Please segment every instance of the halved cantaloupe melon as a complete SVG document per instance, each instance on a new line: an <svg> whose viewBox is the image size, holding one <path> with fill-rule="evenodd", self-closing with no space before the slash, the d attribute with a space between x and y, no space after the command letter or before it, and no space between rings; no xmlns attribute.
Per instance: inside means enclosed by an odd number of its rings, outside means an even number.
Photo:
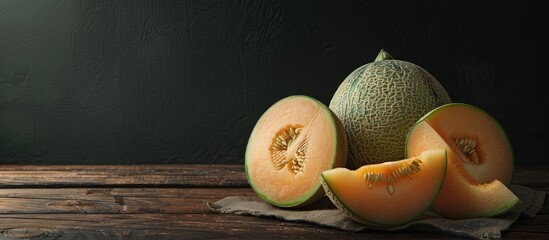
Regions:
<svg viewBox="0 0 549 240"><path fill-rule="evenodd" d="M450 218L490 217L504 213L520 201L506 186L510 183L514 170L513 155L510 142L501 125L486 112L472 105L461 103L450 103L437 108L428 113L417 122L410 130L407 137L407 156L413 156L428 149L443 148L448 151L448 168L445 181L441 192L433 204L432 208L441 215Z"/></svg>
<svg viewBox="0 0 549 240"><path fill-rule="evenodd" d="M446 171L446 151L442 149L426 151L415 157L402 160L369 165L365 165L358 169L353 171L346 168L336 168L325 171L321 174L321 182L328 196L337 207L350 218L356 221L370 226L385 227L404 224L412 221L421 216L430 205L442 187Z"/></svg>
<svg viewBox="0 0 549 240"><path fill-rule="evenodd" d="M280 207L295 207L304 206L314 202L325 194L318 178L321 172L336 167L344 166L347 158L347 139L341 122L327 106L314 98L300 95L283 98L269 108L261 117L256 124L249 139L245 156L245 168L248 181L255 192L267 202Z"/></svg>

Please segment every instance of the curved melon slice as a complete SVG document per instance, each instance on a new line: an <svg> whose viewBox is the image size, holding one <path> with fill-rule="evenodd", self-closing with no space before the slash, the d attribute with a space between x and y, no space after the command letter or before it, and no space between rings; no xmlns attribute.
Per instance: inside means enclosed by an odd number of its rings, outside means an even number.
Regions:
<svg viewBox="0 0 549 240"><path fill-rule="evenodd" d="M363 166L353 171L346 168L337 168L325 171L321 175L321 182L330 199L340 210L353 220L370 226L385 227L405 224L414 220L421 216L430 205L442 187L446 171L446 151L441 149L422 152L418 156L403 160Z"/></svg>
<svg viewBox="0 0 549 240"><path fill-rule="evenodd" d="M441 215L450 218L490 217L504 213L520 201L506 186L510 183L513 173L513 156L510 143L505 132L496 120L482 110L469 104L459 103L450 103L437 108L428 113L413 126L407 136L407 156L413 156L428 149L443 148L448 151L448 167L444 184L440 194L434 202L432 208Z"/></svg>
<svg viewBox="0 0 549 240"><path fill-rule="evenodd" d="M296 95L282 99L269 108L261 117L256 124L249 139L245 156L245 168L248 181L255 192L267 202L280 207L295 207L304 206L314 202L325 194L318 178L321 172L336 167L345 166L347 155L347 139L341 122L327 106L313 98L306 96Z"/></svg>

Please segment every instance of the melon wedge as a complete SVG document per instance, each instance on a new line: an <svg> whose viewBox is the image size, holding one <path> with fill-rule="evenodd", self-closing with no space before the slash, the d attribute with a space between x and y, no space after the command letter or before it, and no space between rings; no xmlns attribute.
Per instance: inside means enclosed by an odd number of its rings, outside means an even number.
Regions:
<svg viewBox="0 0 549 240"><path fill-rule="evenodd" d="M251 134L247 146L245 156L245 169L247 179L254 191L262 198L273 205L281 207L298 207L305 206L314 202L324 195L324 191L320 183L319 176L321 172L336 167L345 166L347 155L347 141L344 129L340 121L326 105L311 97L299 95L294 95L280 100L273 105L260 117Z"/></svg>
<svg viewBox="0 0 549 240"><path fill-rule="evenodd" d="M414 157L402 160L362 166L358 169L353 171L346 168L337 168L323 172L320 178L325 191L334 204L347 216L357 222L371 226L380 227L387 227L405 224L419 218L430 205L442 187L446 171L446 151L442 149L426 151Z"/></svg>
<svg viewBox="0 0 549 240"><path fill-rule="evenodd" d="M448 153L448 166L446 176L442 190L433 204L432 208L441 215L450 218L490 217L505 213L520 201L507 187L511 180L513 173L513 155L509 139L500 124L487 113L479 108L468 104L460 103L451 103L439 107L426 114L408 132L406 147L408 156L413 156L429 149L445 148Z"/></svg>

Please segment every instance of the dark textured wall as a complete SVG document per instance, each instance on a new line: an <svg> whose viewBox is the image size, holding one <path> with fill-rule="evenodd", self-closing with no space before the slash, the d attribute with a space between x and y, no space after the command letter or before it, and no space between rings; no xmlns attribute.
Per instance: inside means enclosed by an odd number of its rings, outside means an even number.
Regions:
<svg viewBox="0 0 549 240"><path fill-rule="evenodd" d="M382 47L396 58L413 62L427 69L443 84L455 102L467 102L481 107L498 119L511 137L518 164L548 164L542 155L549 144L549 122L542 116L547 114L549 98L548 17L543 6L531 1L477 1L467 5L461 1L236 1L87 0L41 1L0 0L0 163L53 164L158 163L242 163L248 136L260 115L278 99L294 94L310 95L327 104L341 81L354 69L373 60Z"/></svg>

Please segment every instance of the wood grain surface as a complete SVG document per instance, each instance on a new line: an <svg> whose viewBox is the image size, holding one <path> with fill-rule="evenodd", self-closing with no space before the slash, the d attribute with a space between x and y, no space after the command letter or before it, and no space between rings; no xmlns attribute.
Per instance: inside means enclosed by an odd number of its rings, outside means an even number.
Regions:
<svg viewBox="0 0 549 240"><path fill-rule="evenodd" d="M92 166L83 165L59 166L30 166L5 165L0 167L0 239L225 239L229 238L248 239L271 238L314 239L393 239L397 238L418 239L459 239L452 236L426 232L411 231L390 233L374 231L352 233L305 223L281 221L273 218L263 218L226 214L214 214L207 208L206 203L216 201L227 196L254 196L255 194L248 185L242 165L144 165L110 166L106 165ZM549 209L546 204L537 217L532 219L520 218L503 237L510 239L546 239L549 235ZM538 190L549 191L549 167L524 167L516 171L514 182L531 187Z"/></svg>

